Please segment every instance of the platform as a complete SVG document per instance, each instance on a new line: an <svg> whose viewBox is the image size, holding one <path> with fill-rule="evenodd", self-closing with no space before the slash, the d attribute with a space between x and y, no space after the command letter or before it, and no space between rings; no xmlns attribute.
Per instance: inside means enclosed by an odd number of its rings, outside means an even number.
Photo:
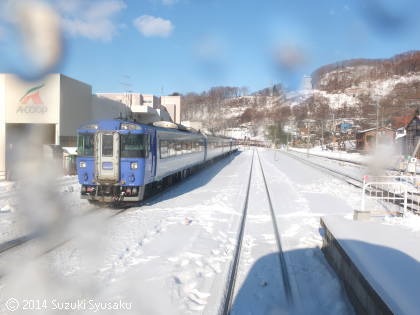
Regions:
<svg viewBox="0 0 420 315"><path fill-rule="evenodd" d="M357 313L362 314L418 314L420 310L419 288L420 282L420 231L414 231L401 225L387 225L382 222L371 221L367 222L355 221L338 216L327 216L321 218L321 225L324 229L323 242L323 251L328 261L342 281Z"/></svg>

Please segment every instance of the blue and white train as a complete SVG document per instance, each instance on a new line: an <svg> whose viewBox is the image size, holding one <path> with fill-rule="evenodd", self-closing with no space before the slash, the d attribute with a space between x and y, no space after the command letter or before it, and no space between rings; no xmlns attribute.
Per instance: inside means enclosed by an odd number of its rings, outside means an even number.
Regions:
<svg viewBox="0 0 420 315"><path fill-rule="evenodd" d="M146 189L152 190L161 185L183 177L212 159L237 151L237 146L234 140L230 139L203 135L202 133L140 124L135 122L123 120L101 120L85 124L78 129L78 156L76 161L78 178L81 185L81 198L87 199L91 201L109 202L122 201L133 202L143 200Z"/></svg>

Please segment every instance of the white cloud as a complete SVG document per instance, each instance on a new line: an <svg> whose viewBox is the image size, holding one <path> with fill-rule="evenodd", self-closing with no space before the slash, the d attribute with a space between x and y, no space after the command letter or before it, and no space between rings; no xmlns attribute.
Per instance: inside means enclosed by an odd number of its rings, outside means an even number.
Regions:
<svg viewBox="0 0 420 315"><path fill-rule="evenodd" d="M160 37L168 37L171 33L174 27L171 21L160 18L147 15L143 15L134 20L133 23L134 25L140 33L147 37L151 37L155 36Z"/></svg>
<svg viewBox="0 0 420 315"><path fill-rule="evenodd" d="M91 39L98 39L106 41L110 41L114 36L117 33L115 25L109 20L91 21L87 21L79 19L70 19L64 18L62 21L62 25L65 31L74 36L80 36L85 37Z"/></svg>
<svg viewBox="0 0 420 315"><path fill-rule="evenodd" d="M94 39L109 41L117 34L118 24L114 20L114 16L122 10L126 8L126 4L121 0L106 0L102 1L82 0L58 0L56 7L61 14L62 18L62 28L68 33L74 36L79 36Z"/></svg>

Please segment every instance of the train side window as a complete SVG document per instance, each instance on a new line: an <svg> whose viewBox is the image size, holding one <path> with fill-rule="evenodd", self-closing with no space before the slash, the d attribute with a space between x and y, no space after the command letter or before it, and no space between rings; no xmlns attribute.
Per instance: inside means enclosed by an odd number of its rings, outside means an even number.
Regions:
<svg viewBox="0 0 420 315"><path fill-rule="evenodd" d="M176 155L175 148L175 142L173 141L169 141L168 150L169 150L168 154L168 158L169 157Z"/></svg>
<svg viewBox="0 0 420 315"><path fill-rule="evenodd" d="M122 134L121 137L121 151L120 153L122 158L147 158L149 154L150 148L150 136L145 134Z"/></svg>
<svg viewBox="0 0 420 315"><path fill-rule="evenodd" d="M77 152L79 156L94 156L94 134L79 134L78 137L78 147Z"/></svg>
<svg viewBox="0 0 420 315"><path fill-rule="evenodd" d="M164 140L163 140L161 141L160 142L160 158L163 159L168 157L168 141Z"/></svg>
<svg viewBox="0 0 420 315"><path fill-rule="evenodd" d="M181 142L177 142L176 141L175 146L176 155L182 155L182 144Z"/></svg>

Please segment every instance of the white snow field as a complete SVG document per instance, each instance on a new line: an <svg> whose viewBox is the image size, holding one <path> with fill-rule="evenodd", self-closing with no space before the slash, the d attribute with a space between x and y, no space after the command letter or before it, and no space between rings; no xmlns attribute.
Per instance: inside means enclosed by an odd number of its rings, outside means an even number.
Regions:
<svg viewBox="0 0 420 315"><path fill-rule="evenodd" d="M252 151L246 151L220 161L172 188L140 207L133 207L117 215L118 209L96 208L78 200L79 191L66 192L62 202L75 208L71 212L83 214L63 222L49 235L4 252L0 256L0 311L8 315L7 302L10 298L18 299L21 307L26 298L47 303L42 310L28 310L27 314L57 314L55 307L65 307L65 302L72 302L74 314L91 313L89 301L102 302L130 303L130 309L120 309L98 311L107 314L217 314L224 299L227 277L232 259L245 198L252 155ZM326 261L320 249L322 241L319 219L326 214L350 215L360 202L360 190L276 151L259 151L273 203L292 288L293 303L289 306L285 300L276 246L259 164L255 159L249 200L248 217L235 297L232 307L233 314L353 314L353 310L337 277Z"/></svg>

